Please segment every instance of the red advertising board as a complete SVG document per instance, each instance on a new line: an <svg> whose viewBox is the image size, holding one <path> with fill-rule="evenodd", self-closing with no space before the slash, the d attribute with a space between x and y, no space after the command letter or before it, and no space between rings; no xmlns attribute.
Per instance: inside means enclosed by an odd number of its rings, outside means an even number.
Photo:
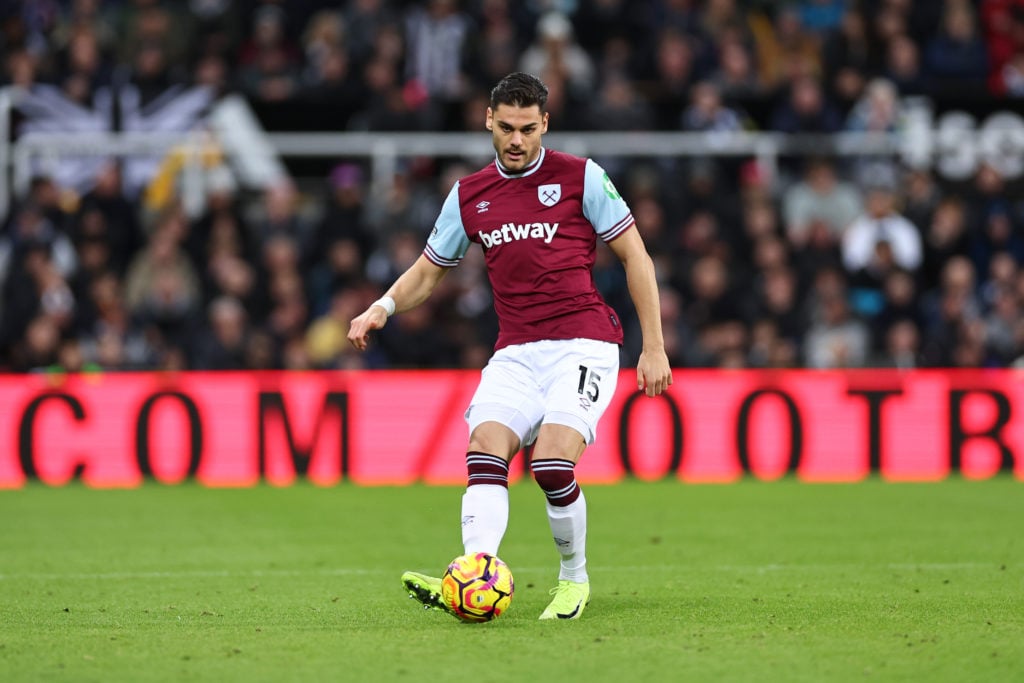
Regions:
<svg viewBox="0 0 1024 683"><path fill-rule="evenodd" d="M475 371L358 371L294 373L137 373L66 376L0 375L0 488L19 487L32 478L56 486L77 478L96 487L132 487L150 479L168 483L192 479L211 486L248 486L264 481L283 486L300 477L325 486L344 480L359 484L463 483L467 429L462 415L479 379ZM803 481L854 482L875 473L889 480L934 481L955 473L979 480L1007 470L1024 480L1024 374L1013 371L921 371L785 372L679 370L668 394L652 399L636 393L633 372L625 371L594 443L576 470L581 482L614 482L630 475L647 480L673 476L687 482L729 482L747 476L770 480L792 473ZM514 480L525 472L521 458L511 474Z"/></svg>

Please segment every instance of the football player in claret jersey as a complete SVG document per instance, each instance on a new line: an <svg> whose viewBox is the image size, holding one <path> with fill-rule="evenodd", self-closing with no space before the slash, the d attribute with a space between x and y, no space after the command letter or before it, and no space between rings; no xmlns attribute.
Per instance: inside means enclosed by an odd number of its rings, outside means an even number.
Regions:
<svg viewBox="0 0 1024 683"><path fill-rule="evenodd" d="M531 471L546 497L546 510L560 561L558 583L542 619L578 619L591 598L586 562L586 500L574 477L574 466L596 435L597 423L615 391L622 331L619 317L600 297L592 277L597 238L603 240L623 263L630 293L642 328L643 346L637 368L637 387L651 397L662 393L673 380L662 337L657 285L653 266L628 207L603 169L591 160L544 148L541 139L548 127L547 87L534 76L513 72L493 89L485 120L497 154L494 162L457 182L448 195L421 257L397 279L385 295L352 321L348 338L357 349L366 349L370 331L382 328L390 315L418 306L475 242L483 249L500 329L495 349L465 415L470 432L467 454L468 484L462 500L462 535L465 552L497 553L508 522L508 462L523 447L533 443ZM411 595L430 607L442 608L439 579L409 571L401 577Z"/></svg>

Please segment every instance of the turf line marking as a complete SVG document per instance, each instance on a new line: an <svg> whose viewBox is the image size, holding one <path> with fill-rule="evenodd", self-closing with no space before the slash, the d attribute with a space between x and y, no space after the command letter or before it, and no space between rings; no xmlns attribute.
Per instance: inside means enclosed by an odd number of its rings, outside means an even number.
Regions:
<svg viewBox="0 0 1024 683"><path fill-rule="evenodd" d="M754 573L763 574L775 572L808 571L835 571L869 569L880 569L910 571L914 570L933 571L950 571L995 568L999 564L995 562L960 562L958 563L887 563L883 564L861 563L803 564L731 565L720 565L712 567L684 567L680 569L692 571L700 569L728 572Z"/></svg>
<svg viewBox="0 0 1024 683"><path fill-rule="evenodd" d="M37 580L47 581L80 580L182 579L195 578L267 578L313 576L359 576L381 573L381 568L326 568L322 569L274 569L239 571L219 570L192 570L170 571L79 573L34 573L0 574L0 581ZM805 571L842 570L853 570L877 568L900 571L951 571L995 568L997 563L962 562L958 563L890 563L879 565L850 563L846 564L790 564L694 566L690 565L596 566L589 569L595 573L669 571L686 573L709 571L761 574ZM516 567L516 573L537 574L553 571L553 567Z"/></svg>
<svg viewBox="0 0 1024 683"><path fill-rule="evenodd" d="M963 563L893 563L886 565L889 569L902 570L935 570L939 571L965 569L971 569L991 567L995 567L998 563L961 562Z"/></svg>
<svg viewBox="0 0 1024 683"><path fill-rule="evenodd" d="M248 571L202 570L131 572L76 573L40 573L0 574L0 580L38 579L45 580L113 580L136 579L217 578L253 578L270 577L366 575L377 572L378 570L364 568L336 568L317 570L254 570Z"/></svg>

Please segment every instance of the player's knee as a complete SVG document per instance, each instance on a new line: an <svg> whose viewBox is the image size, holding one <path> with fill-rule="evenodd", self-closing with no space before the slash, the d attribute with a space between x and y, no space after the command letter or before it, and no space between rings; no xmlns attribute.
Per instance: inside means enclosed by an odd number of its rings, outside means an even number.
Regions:
<svg viewBox="0 0 1024 683"><path fill-rule="evenodd" d="M470 437L468 450L473 451L494 454L508 461L520 450L519 440L515 433L504 425L488 422L480 425L474 429Z"/></svg>
<svg viewBox="0 0 1024 683"><path fill-rule="evenodd" d="M544 492L548 500L552 505L561 506L569 505L579 497L580 491L574 476L574 465L572 461L557 459L534 459L531 463L531 470L537 483Z"/></svg>

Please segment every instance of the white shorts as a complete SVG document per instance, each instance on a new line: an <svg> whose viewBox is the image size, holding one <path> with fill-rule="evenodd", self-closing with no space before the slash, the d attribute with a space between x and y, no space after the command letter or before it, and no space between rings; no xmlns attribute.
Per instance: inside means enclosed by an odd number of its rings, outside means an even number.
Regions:
<svg viewBox="0 0 1024 683"><path fill-rule="evenodd" d="M465 416L471 432L483 422L494 421L509 427L519 438L522 446L531 445L537 437L541 424L548 423L565 425L578 431L589 445L594 442L598 422L614 394L619 370L619 349L616 344L588 339L546 340L504 347L496 352L483 370L481 380Z"/></svg>

